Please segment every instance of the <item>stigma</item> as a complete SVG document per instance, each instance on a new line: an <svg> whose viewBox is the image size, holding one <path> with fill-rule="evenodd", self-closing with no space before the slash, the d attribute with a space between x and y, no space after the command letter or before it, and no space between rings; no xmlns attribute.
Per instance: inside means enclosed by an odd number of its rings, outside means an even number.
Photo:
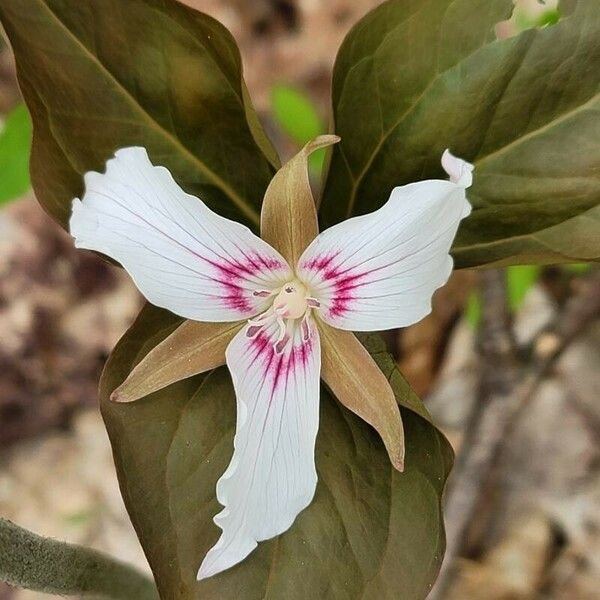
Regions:
<svg viewBox="0 0 600 600"><path fill-rule="evenodd" d="M309 305L308 300L308 294L306 286L297 280L295 280L285 284L278 293L273 302L273 309L277 315L286 319L297 319L303 317L306 313Z"/></svg>
<svg viewBox="0 0 600 600"><path fill-rule="evenodd" d="M267 324L276 322L280 332L275 339L273 346L276 353L281 354L292 338L292 333L298 320L303 341L310 339L311 331L309 320L311 309L320 308L320 303L317 299L310 296L308 289L303 283L296 279L285 284L278 290L257 290L252 293L256 296L266 298L270 296L274 298L271 307L261 315L248 321L249 325L246 331L247 337L254 338Z"/></svg>

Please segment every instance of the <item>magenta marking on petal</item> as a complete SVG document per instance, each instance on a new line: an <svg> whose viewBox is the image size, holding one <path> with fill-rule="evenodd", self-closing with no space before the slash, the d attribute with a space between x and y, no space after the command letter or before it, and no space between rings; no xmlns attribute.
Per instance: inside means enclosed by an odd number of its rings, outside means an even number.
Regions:
<svg viewBox="0 0 600 600"><path fill-rule="evenodd" d="M242 285L249 276L257 276L266 271L270 272L283 270L287 266L279 260L269 257L263 257L256 253L252 258L244 254L244 260L225 258L222 262L200 257L216 269L218 274L215 279L224 289L225 294L219 298L227 308L246 314L253 311L254 305L251 300L252 291ZM263 297L259 292L258 296Z"/></svg>
<svg viewBox="0 0 600 600"><path fill-rule="evenodd" d="M267 257L255 253L255 257L263 266L261 270L259 267L258 271L266 270L273 271L279 271L287 269L287 265L278 259L271 257Z"/></svg>
<svg viewBox="0 0 600 600"><path fill-rule="evenodd" d="M287 369L287 362L288 358L282 354L279 355L279 359L274 367L273 372L273 379L272 388L273 394L278 386L282 372Z"/></svg>
<svg viewBox="0 0 600 600"><path fill-rule="evenodd" d="M306 368L308 364L308 361L313 351L313 338L311 337L303 343L298 346L294 347L294 356L298 358L303 368Z"/></svg>
<svg viewBox="0 0 600 600"><path fill-rule="evenodd" d="M290 374L300 367L306 369L308 368L308 363L313 351L313 346L311 341L290 346L289 341L284 350L281 354L277 354L273 346L272 340L263 330L257 337L252 340L252 344L258 349L258 353L264 355L265 359L263 363L264 373L264 377L271 382L271 387L269 396L266 400L268 404L267 412L263 426L263 434L266 427L273 402L277 397L276 394L279 389L287 389L290 381Z"/></svg>
<svg viewBox="0 0 600 600"><path fill-rule="evenodd" d="M242 251L242 255L246 258L247 262L244 266L245 266L250 269L255 273L262 270L261 266L260 265L260 260L256 260L253 256L246 253L246 252Z"/></svg>
<svg viewBox="0 0 600 600"><path fill-rule="evenodd" d="M252 311L253 307L246 294L247 292L240 286L230 282L219 280L216 280L224 287L224 295L219 297L222 303L229 308L245 314Z"/></svg>
<svg viewBox="0 0 600 600"><path fill-rule="evenodd" d="M286 334L283 338L276 343L274 347L275 351L277 354L281 354L284 350L288 342L289 342L290 336Z"/></svg>
<svg viewBox="0 0 600 600"><path fill-rule="evenodd" d="M269 382L270 390L269 404L272 402L278 389L287 385L291 373L300 368L304 369L308 368L309 361L313 351L313 337L302 343L291 345L289 336L279 342L274 342L275 338L267 334L264 327L259 324L257 332L252 332L252 337L249 336L249 331L245 332L248 338L248 347L251 352L248 368L256 364L261 370L264 380Z"/></svg>
<svg viewBox="0 0 600 600"><path fill-rule="evenodd" d="M332 294L332 300L328 310L331 317L340 317L349 311L351 302L355 299L354 290L363 284L359 281L365 275L351 275L343 277L335 281L334 286L334 290Z"/></svg>
<svg viewBox="0 0 600 600"><path fill-rule="evenodd" d="M245 298L235 297L222 297L221 299L227 308L238 311L243 314L249 313L252 309L251 305L247 301Z"/></svg>
<svg viewBox="0 0 600 600"><path fill-rule="evenodd" d="M360 280L370 273L368 272L357 273L350 270L350 269L343 271L338 268L334 267L327 270L323 275L324 280L331 282L335 288L337 293L341 293L345 291L354 289L365 282L360 282Z"/></svg>
<svg viewBox="0 0 600 600"><path fill-rule="evenodd" d="M302 332L302 338L304 342L308 341L310 338L311 330L310 332L310 327L306 319L304 319L301 324Z"/></svg>
<svg viewBox="0 0 600 600"><path fill-rule="evenodd" d="M331 317L338 318L342 316L350 310L351 303L356 299L355 290L367 283L364 279L370 272L365 272L361 273L341 272L335 269L331 269L325 274L327 279L330 280L333 288L332 295L332 300L328 311Z"/></svg>
<svg viewBox="0 0 600 600"><path fill-rule="evenodd" d="M354 291L359 287L367 283L364 279L370 272L357 273L353 268L342 269L339 265L335 265L335 260L341 253L337 252L311 258L302 265L303 268L316 272L322 281L329 284L332 289L331 294L331 300L328 309L329 315L333 318L339 318L349 311L351 302L355 299Z"/></svg>
<svg viewBox="0 0 600 600"><path fill-rule="evenodd" d="M119 206L144 223L150 228L174 243L197 258L204 261L217 269L225 281L217 279L219 283L226 286L236 280L242 279L244 275L255 275L262 272L266 269L278 271L287 267L278 259L270 257L265 258L255 252L255 260L247 256L240 248L236 246L246 259L246 263L239 260L221 256L223 262L219 263L204 256L194 249L189 247L169 234L141 215L121 203L117 202ZM227 296L222 299L227 307L238 310L243 313L249 313L253 308L241 291L243 289L237 285L235 294ZM180 224L179 227L191 237L195 237ZM209 248L205 244L201 244L206 248Z"/></svg>
<svg viewBox="0 0 600 600"><path fill-rule="evenodd" d="M268 336L263 329L251 339L250 344L254 354L251 359L250 366L254 365L258 361L263 370L263 377L267 378L272 370L274 358L277 356L274 348L273 339Z"/></svg>
<svg viewBox="0 0 600 600"><path fill-rule="evenodd" d="M261 326L257 326L262 330L255 334L251 341L251 345L255 352L255 358L260 356L271 355L273 352L272 344L270 338L266 334Z"/></svg>
<svg viewBox="0 0 600 600"><path fill-rule="evenodd" d="M321 256L317 256L305 261L300 267L312 271L322 271L326 269L331 263L339 254L338 252L327 255Z"/></svg>

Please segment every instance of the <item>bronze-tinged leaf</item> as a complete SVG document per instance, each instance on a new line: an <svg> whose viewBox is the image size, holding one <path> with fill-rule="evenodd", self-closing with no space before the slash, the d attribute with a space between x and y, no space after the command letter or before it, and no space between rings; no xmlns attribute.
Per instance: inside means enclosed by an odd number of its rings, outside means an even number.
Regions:
<svg viewBox="0 0 600 600"><path fill-rule="evenodd" d="M305 145L303 149L276 173L267 190L263 203L261 217L261 237L282 254L293 268L296 264L302 253L318 233L318 225L315 201L311 190L308 169L308 158L312 152L339 142L339 137L331 135L322 135Z"/></svg>
<svg viewBox="0 0 600 600"><path fill-rule="evenodd" d="M243 325L243 322L227 323L206 323L187 320L163 341L152 349L131 372L127 378L111 395L111 400L118 402L132 402L164 388L176 382L211 370L225 364L225 349Z"/></svg>
<svg viewBox="0 0 600 600"><path fill-rule="evenodd" d="M90 170L103 171L106 161L122 146L146 146L153 163L166 166L186 191L197 196L218 213L258 229L261 199L279 162L256 117L243 83L241 57L232 35L214 19L172 0L1 0L0 17L14 51L21 90L33 118L34 132L31 165L32 178L38 201L65 228L70 215L72 198L82 195L84 173Z"/></svg>
<svg viewBox="0 0 600 600"><path fill-rule="evenodd" d="M389 0L370 13L349 34L339 52L334 70L333 99L335 130L343 140L335 147L321 206L321 220L327 226L351 216L376 210L387 200L393 187L422 179L445 177L439 161L444 148L475 164L474 185L468 192L474 211L462 223L452 251L457 267L600 260L600 118L600 24L598 0L571 0L560 3L563 17L557 25L526 31L511 39L495 41L494 24L509 17L514 5L511 0Z"/></svg>
<svg viewBox="0 0 600 600"><path fill-rule="evenodd" d="M321 376L338 400L346 407L374 427L382 438L393 466L401 472L404 468L404 434L401 416L395 396L389 382L366 349L351 332L335 329L323 322L319 322L322 348L322 365Z"/></svg>
<svg viewBox="0 0 600 600"><path fill-rule="evenodd" d="M401 406L406 433L406 462L404 474L393 468L381 439L372 427L337 402L324 387L321 394L320 426L316 446L317 488L315 498L284 535L262 543L240 565L199 583L194 579L202 559L221 533L212 520L221 508L216 498L215 485L231 458L235 425L235 398L229 375L225 368L179 382L135 403L119 404L108 401L111 391L124 380L134 364L182 321L170 314L148 305L114 351L104 373L101 386L102 412L110 437L123 497L156 579L162 599L177 600L275 600L400 598L404 600L425 600L437 573L444 551L444 532L440 503L443 486L452 463L452 450L441 433L430 422L422 404L402 379L377 335L363 340L392 385Z"/></svg>

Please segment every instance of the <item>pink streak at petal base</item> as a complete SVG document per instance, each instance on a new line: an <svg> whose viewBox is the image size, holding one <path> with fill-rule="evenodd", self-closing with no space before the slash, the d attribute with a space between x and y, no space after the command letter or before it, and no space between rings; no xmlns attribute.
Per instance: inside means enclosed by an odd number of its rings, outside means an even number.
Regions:
<svg viewBox="0 0 600 600"><path fill-rule="evenodd" d="M227 308L236 310L243 314L251 312L254 305L252 301L257 301L252 290L239 285L250 277L259 278L261 274L267 271L271 273L280 271L284 273L287 269L287 265L275 259L257 254L253 256L244 255L244 260L237 260L228 259L218 262L202 257L200 257L216 269L218 273L216 281L224 287L224 295L219 298Z"/></svg>
<svg viewBox="0 0 600 600"><path fill-rule="evenodd" d="M284 384L289 374L299 367L304 369L307 368L309 359L313 351L313 343L312 338L305 341L292 347L288 345L282 352L278 353L273 343L273 341L263 330L258 333L253 335L249 342L253 350L253 354L251 360L251 365L260 360L263 370L263 377L271 382L273 392L277 389L279 385Z"/></svg>
<svg viewBox="0 0 600 600"><path fill-rule="evenodd" d="M357 297L352 293L366 282L362 281L369 272L357 274L332 274L330 278L334 280L334 292L332 301L328 311L330 316L334 318L339 318L346 314L350 309L350 305Z"/></svg>
<svg viewBox="0 0 600 600"><path fill-rule="evenodd" d="M308 270L317 272L322 271L328 268L331 263L339 254L339 252L324 256L318 256L304 262L301 267Z"/></svg>
<svg viewBox="0 0 600 600"><path fill-rule="evenodd" d="M346 269L342 269L339 265L332 264L339 253L335 253L327 256L317 256L306 262L301 266L305 269L316 272L324 283L328 283L333 288L332 297L328 307L327 306L329 316L333 318L339 318L345 315L350 309L351 302L357 298L353 293L355 290L366 283L364 279L370 272L368 271L360 273L352 272L352 268Z"/></svg>

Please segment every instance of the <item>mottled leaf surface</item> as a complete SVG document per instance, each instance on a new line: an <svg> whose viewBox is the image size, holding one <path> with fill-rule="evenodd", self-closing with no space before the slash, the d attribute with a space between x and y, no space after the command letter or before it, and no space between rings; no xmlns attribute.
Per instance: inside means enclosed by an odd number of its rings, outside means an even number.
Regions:
<svg viewBox="0 0 600 600"><path fill-rule="evenodd" d="M258 227L260 202L274 170L265 153L277 161L251 106L242 79L240 54L230 33L216 21L173 0L95 0L89 3L78 0L1 0L0 18L15 52L20 85L35 125L31 171L37 197L49 213L65 227L69 217L71 199L82 192L82 174L89 170L104 170L104 164L119 147L145 145L153 162L168 167L183 189L202 198L211 208L226 216Z"/></svg>
<svg viewBox="0 0 600 600"><path fill-rule="evenodd" d="M539 263L600 259L600 19L597 0L577 0L564 6L565 17L555 26L527 31L509 40L495 41L493 27L513 10L511 0L390 0L371 12L351 31L340 50L334 71L333 96L336 130L343 140L334 150L321 208L323 224L330 225L352 215L367 213L383 205L393 187L421 179L443 177L439 161L445 147L476 165L474 186L468 191L475 210L462 224L453 251L458 267L534 262Z"/></svg>
<svg viewBox="0 0 600 600"><path fill-rule="evenodd" d="M181 321L165 312L148 306L111 356L101 386L103 415L110 435L122 491L127 507L153 570L163 599L221 600L278 600L388 598L423 600L433 582L443 555L444 538L440 505L441 491L453 459L447 440L427 421L427 413L401 376L378 338L371 336L364 341L392 383L401 404L406 432L406 470L402 475L393 468L378 433L323 392L316 458L319 481L314 502L300 514L293 527L279 538L263 543L239 566L198 584L194 578L203 556L220 535L211 518L219 511L214 486L230 460L235 423L235 400L227 369L182 381L133 404L119 405L106 400L113 389L123 380L133 365Z"/></svg>

